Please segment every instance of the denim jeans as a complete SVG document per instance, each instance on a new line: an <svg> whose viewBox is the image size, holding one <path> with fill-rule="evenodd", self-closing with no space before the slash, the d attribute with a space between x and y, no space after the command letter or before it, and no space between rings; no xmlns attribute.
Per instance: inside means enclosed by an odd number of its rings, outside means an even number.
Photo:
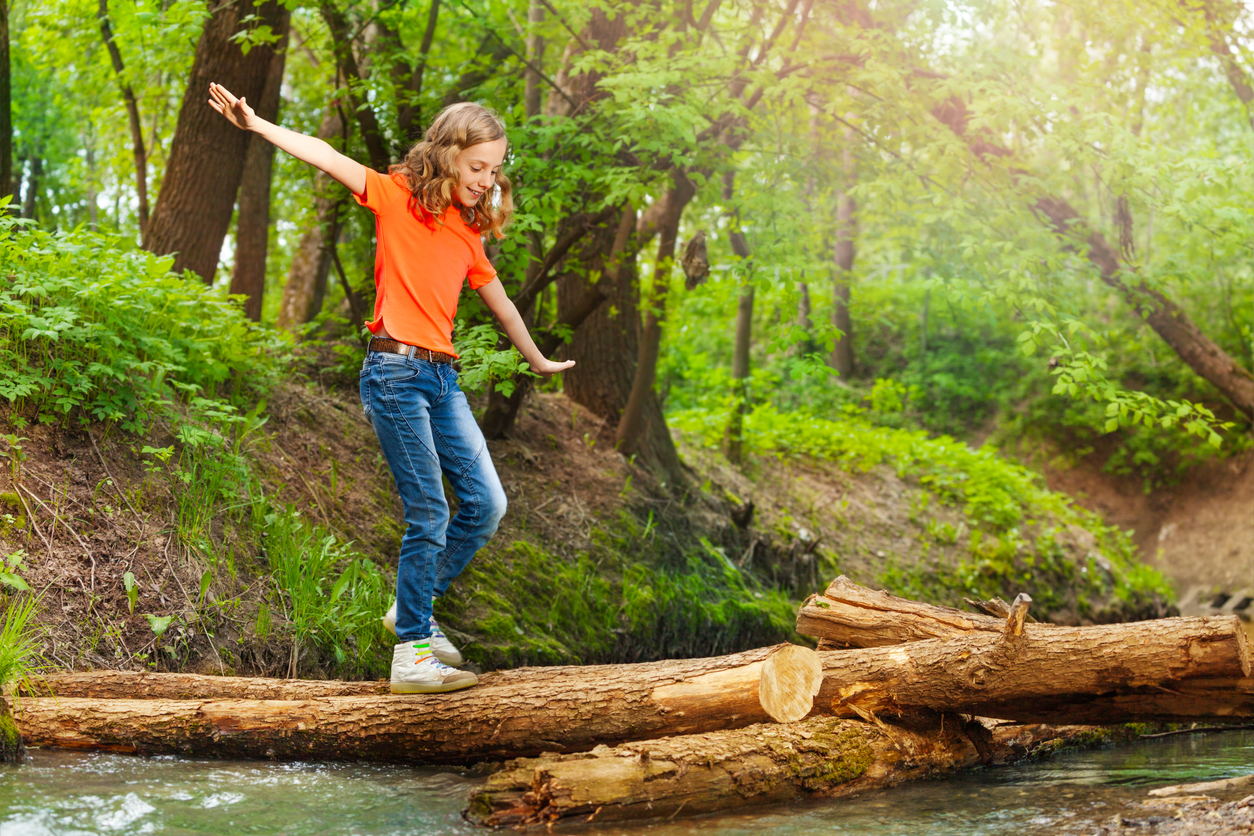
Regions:
<svg viewBox="0 0 1254 836"><path fill-rule="evenodd" d="M416 641L430 636L431 599L442 595L479 550L493 535L506 509L506 498L483 436L458 385L456 370L450 365L383 352L369 352L360 374L360 395L365 413L373 426L403 504L406 528L401 541L397 580L397 637L402 641ZM450 520L441 474L447 477L459 501L458 513Z"/></svg>

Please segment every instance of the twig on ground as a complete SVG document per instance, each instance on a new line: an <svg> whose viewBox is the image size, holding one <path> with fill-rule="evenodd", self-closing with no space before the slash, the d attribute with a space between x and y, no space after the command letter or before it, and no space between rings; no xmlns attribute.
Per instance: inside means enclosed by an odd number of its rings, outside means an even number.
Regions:
<svg viewBox="0 0 1254 836"><path fill-rule="evenodd" d="M139 515L121 489L117 481L112 475L89 429L87 435L91 444L104 471L115 491L123 501L138 521Z"/></svg>
<svg viewBox="0 0 1254 836"><path fill-rule="evenodd" d="M64 524L66 528L75 538L88 556L91 563L91 591L94 596L94 584L96 569L96 562L93 554L89 546L67 520ZM46 511L54 515L54 531L56 523L59 519L59 513L51 509L28 488L18 484L19 491L25 490L28 495Z"/></svg>
<svg viewBox="0 0 1254 836"><path fill-rule="evenodd" d="M30 507L22 496L21 491L17 490L15 494L18 498L27 514L27 518L30 522L31 526L45 544L49 557L52 557L53 551L51 543L39 527L32 511ZM18 483L14 482L15 488L19 487Z"/></svg>

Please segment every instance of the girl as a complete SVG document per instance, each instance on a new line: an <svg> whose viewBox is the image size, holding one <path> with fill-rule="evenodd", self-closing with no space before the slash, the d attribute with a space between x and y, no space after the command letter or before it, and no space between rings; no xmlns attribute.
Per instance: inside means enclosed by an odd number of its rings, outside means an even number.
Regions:
<svg viewBox="0 0 1254 836"><path fill-rule="evenodd" d="M392 693L444 692L472 686L478 683L475 673L455 669L462 656L444 636L432 614L432 599L441 595L496 530L507 501L482 436L457 382L451 333L462 282L469 280L534 371L547 376L573 366L573 361L553 362L541 355L486 256L480 235L488 232L500 238L512 211L510 184L501 169L507 150L504 125L492 111L467 101L441 110L424 136L386 176L345 157L323 141L284 129L256 116L251 107L218 84L211 84L209 104L237 127L254 132L295 157L317 167L348 188L358 202L376 214L377 246L375 273L377 296L371 338L360 377L360 398L392 472L404 508L407 527L400 545L395 613L387 613L401 642L394 647L391 680ZM459 510L450 523L440 474L448 478L459 500Z"/></svg>

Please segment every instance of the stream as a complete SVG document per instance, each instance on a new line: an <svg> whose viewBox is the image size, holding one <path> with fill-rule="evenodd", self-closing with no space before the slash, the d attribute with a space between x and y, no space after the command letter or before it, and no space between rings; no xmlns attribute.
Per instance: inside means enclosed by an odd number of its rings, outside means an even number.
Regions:
<svg viewBox="0 0 1254 836"><path fill-rule="evenodd" d="M466 825L459 813L478 779L457 771L378 765L310 763L283 764L33 750L24 765L0 767L0 836L78 836L82 834L270 834L288 836L333 834L459 836L489 832ZM982 836L986 834L1084 834L1157 786L1254 774L1254 730L1221 733L1183 735L1088 751L1067 753L1036 763L975 770L846 799L820 800L685 819L634 825L585 826L576 832L649 836L734 836L770 830L773 836L856 833L860 836Z"/></svg>

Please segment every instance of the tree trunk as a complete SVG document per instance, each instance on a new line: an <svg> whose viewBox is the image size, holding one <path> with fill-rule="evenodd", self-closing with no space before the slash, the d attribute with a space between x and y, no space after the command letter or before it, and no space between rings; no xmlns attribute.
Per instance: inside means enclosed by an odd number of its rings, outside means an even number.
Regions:
<svg viewBox="0 0 1254 836"><path fill-rule="evenodd" d="M270 204L272 171L275 147L260 136L250 135L240 189L237 219L235 258L229 293L247 296L243 309L250 320L260 321L266 276L266 266L270 226ZM278 48L273 54L263 91L255 110L261 118L274 122L277 118L284 73L288 32L286 28L279 34Z"/></svg>
<svg viewBox="0 0 1254 836"><path fill-rule="evenodd" d="M209 82L216 82L252 103L261 99L274 50L269 46L254 46L246 56L232 39L246 25L245 20L255 15L256 25L268 25L275 31L286 31L290 10L279 2L240 1L215 5L199 39L155 210L145 235L144 248L160 255L175 253L174 271L192 270L207 283L212 283L234 208L250 135L234 126L206 104Z"/></svg>
<svg viewBox="0 0 1254 836"><path fill-rule="evenodd" d="M600 748L589 754L551 755L515 761L493 775L471 798L465 815L471 822L488 827L543 825L577 821L597 823L698 814L812 796L844 796L980 762L979 752L964 733L961 720L918 728L818 717L792 725L757 725L738 730L627 743L612 749Z"/></svg>
<svg viewBox="0 0 1254 836"><path fill-rule="evenodd" d="M137 100L131 85L124 81L124 65L109 22L107 0L100 0L97 14L103 38L112 63L127 112L132 142L132 149L136 173L136 186L141 240L146 233L149 217L149 206L147 190L147 153L144 142L142 125Z"/></svg>
<svg viewBox="0 0 1254 836"><path fill-rule="evenodd" d="M323 172L317 170L313 176L316 226L303 233L290 266L276 323L278 327L296 330L313 319L321 309L326 290L328 274L332 264L332 250L340 232L340 202L347 191ZM327 108L317 133L318 138L334 143L340 139L344 126L337 108L332 105Z"/></svg>
<svg viewBox="0 0 1254 836"><path fill-rule="evenodd" d="M856 183L856 168L853 152L853 131L845 128L842 138L842 182L836 197L836 239L834 249L834 275L832 325L839 333L829 361L843 381L852 379L854 367L854 355L852 339L852 322L850 313L852 272L855 256L856 221L854 200L849 191Z"/></svg>
<svg viewBox="0 0 1254 836"><path fill-rule="evenodd" d="M320 13L330 32L339 75L348 88L347 103L348 109L356 118L370 161L371 167L380 172L386 171L391 163L391 154L375 113L369 103L363 101L353 92L352 83L363 81L364 75L353 50L349 23L343 12L333 2L321 2Z"/></svg>
<svg viewBox="0 0 1254 836"><path fill-rule="evenodd" d="M1060 234L1084 236L1088 247L1088 257L1099 270L1103 281L1118 292L1193 371L1216 387L1234 407L1248 418L1254 419L1254 375L1199 329L1186 312L1163 294L1122 269L1116 252L1099 231L1089 229L1076 211L1063 199L1047 195L1037 201L1036 208L1048 218Z"/></svg>
<svg viewBox="0 0 1254 836"><path fill-rule="evenodd" d="M14 181L12 151L13 147L11 100L12 92L9 25L9 8L7 0L0 0L0 197L14 194Z"/></svg>
<svg viewBox="0 0 1254 836"><path fill-rule="evenodd" d="M907 713L924 708L1008 720L1039 719L1041 706L1058 708L1053 720L1071 722L1070 705L1102 696L1158 685L1169 689L1179 680L1201 678L1241 678L1250 676L1250 644L1237 617L1161 619L1156 621L1076 628L1029 624L1019 636L980 631L946 640L917 641L890 647L821 652L825 679L815 707L844 717ZM1129 715L1120 721L1130 722L1145 718Z"/></svg>
<svg viewBox="0 0 1254 836"><path fill-rule="evenodd" d="M30 159L30 170L26 183L24 204L22 210L22 217L27 219L36 220L37 202L41 188L41 182L43 171L43 159L37 154Z"/></svg>
<svg viewBox="0 0 1254 836"><path fill-rule="evenodd" d="M419 50L417 61L405 86L407 95L398 106L398 123L399 135L403 143L417 139L416 134L422 130L421 113L417 103L422 91L429 53L432 46L440 11L440 0L432 0L429 7L426 26Z"/></svg>
<svg viewBox="0 0 1254 836"><path fill-rule="evenodd" d="M729 229L729 241L743 271L741 292L738 299L732 362L733 404L724 436L724 453L731 462L738 464L743 460L742 434L744 417L748 401L748 380L750 376L750 353L752 338L752 321L754 297L751 256L747 241L740 229L740 214L738 209L733 212ZM730 203L734 196L734 170L725 173L723 194L724 200Z"/></svg>
<svg viewBox="0 0 1254 836"><path fill-rule="evenodd" d="M537 68L542 67L546 41L534 30L545 21L545 9L538 0L531 0L529 6L528 21L533 30L527 37L527 53L529 62ZM544 88L542 80L537 72L528 67L525 77L524 102L526 118L530 120L541 113L543 104L542 97Z"/></svg>
<svg viewBox="0 0 1254 836"><path fill-rule="evenodd" d="M656 405L654 386L671 272L673 265L679 225L683 210L696 193L695 185L682 171L674 173L674 184L667 199L667 212L658 225L659 240L648 310L645 314L630 391L616 430L616 447L625 456L643 454L648 461L648 446L645 442L646 429L650 422L650 405Z"/></svg>
<svg viewBox="0 0 1254 836"><path fill-rule="evenodd" d="M758 697L764 662L779 648L771 647L721 657L627 665L527 668L484 675L477 687L449 694L401 696L333 696L291 700L260 700L223 698L171 699L96 699L77 697L23 697L15 712L17 724L31 746L290 760L361 760L427 763L464 763L478 760L587 750L596 745L741 727L770 720ZM205 677L211 689L224 689L227 678Z"/></svg>
<svg viewBox="0 0 1254 836"><path fill-rule="evenodd" d="M958 717L912 717L908 723L881 725L819 716L793 725L758 725L738 730L637 742L575 755L550 755L514 761L490 777L471 798L464 816L477 825L519 827L676 817L808 797L845 797L982 763L1008 763L1030 757L1044 746L1103 737L1103 731L1085 726L990 728Z"/></svg>

